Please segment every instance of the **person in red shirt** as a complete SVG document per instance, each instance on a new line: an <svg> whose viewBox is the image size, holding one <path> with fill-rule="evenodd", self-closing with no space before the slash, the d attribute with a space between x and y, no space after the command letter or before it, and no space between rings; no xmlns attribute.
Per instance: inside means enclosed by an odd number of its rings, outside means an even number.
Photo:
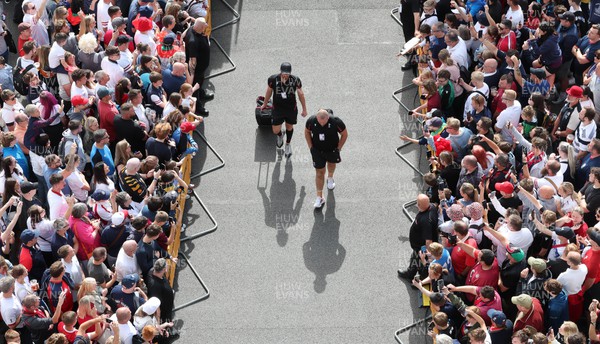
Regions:
<svg viewBox="0 0 600 344"><path fill-rule="evenodd" d="M33 40L31 36L31 24L27 23L20 23L18 26L19 35L18 38L18 45L17 47L19 56L22 56L26 54L23 50L23 44L27 42L27 41L31 41Z"/></svg>
<svg viewBox="0 0 600 344"><path fill-rule="evenodd" d="M493 252L488 249L478 250L463 243L458 243L465 252L471 256L477 258L477 263L470 272L466 280L466 285L479 287L490 286L497 288L499 276L499 267L497 261ZM469 301L473 301L474 298L468 296Z"/></svg>
<svg viewBox="0 0 600 344"><path fill-rule="evenodd" d="M99 124L101 129L105 129L109 136L110 142L110 146L113 147L116 142L117 137L116 132L114 126L114 119L119 112L117 109L115 104L112 100L111 91L107 88L102 86L98 88L97 94L99 99L98 106L98 111L100 122Z"/></svg>
<svg viewBox="0 0 600 344"><path fill-rule="evenodd" d="M461 246L457 245L452 249L451 258L455 272L456 279L459 283L457 284L463 284L469 273L476 263L476 259L465 252L465 251ZM456 221L454 224L454 232L457 242L462 242L474 248L477 248L477 241L469 235L468 227L466 223L462 221Z"/></svg>
<svg viewBox="0 0 600 344"><path fill-rule="evenodd" d="M61 318L62 321L58 324L58 332L63 334L68 338L69 343L73 343L78 332L77 328L74 327L77 322L77 314L73 311L68 311L63 314Z"/></svg>
<svg viewBox="0 0 600 344"><path fill-rule="evenodd" d="M513 49L517 49L516 33L512 30L512 22L509 20L504 20L499 24L497 26L500 36L497 46L499 50L505 52L505 53L509 50Z"/></svg>
<svg viewBox="0 0 600 344"><path fill-rule="evenodd" d="M480 311L480 315L489 327L491 324L491 320L488 314L489 310L493 309L498 311L502 311L502 299L495 289L491 286L477 287L468 285L459 287L448 285L449 292L461 292L465 293L467 297L471 296L475 299L473 305L478 307ZM497 285L497 281L496 283L492 285Z"/></svg>
<svg viewBox="0 0 600 344"><path fill-rule="evenodd" d="M518 314L513 328L515 332L521 330L527 326L531 326L539 332L545 332L544 321L544 312L539 300L526 294L520 294L522 295L515 296L511 298L511 302L516 306L519 312Z"/></svg>
<svg viewBox="0 0 600 344"><path fill-rule="evenodd" d="M584 222L583 215L583 211L580 207L575 207L572 211L568 213L563 217L556 221L556 226L561 227L563 226L572 228L576 235L583 237L587 237L587 233L588 227L587 223Z"/></svg>

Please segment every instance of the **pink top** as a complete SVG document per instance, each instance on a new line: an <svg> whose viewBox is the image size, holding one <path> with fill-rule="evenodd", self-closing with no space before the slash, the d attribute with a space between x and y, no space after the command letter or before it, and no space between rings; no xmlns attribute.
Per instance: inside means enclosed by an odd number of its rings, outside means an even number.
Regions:
<svg viewBox="0 0 600 344"><path fill-rule="evenodd" d="M77 254L77 258L81 261L87 261L91 256L94 249L101 246L100 234L97 234L94 238L94 227L90 224L86 222L81 219L77 219L72 216L69 219L69 224L79 243L79 248Z"/></svg>

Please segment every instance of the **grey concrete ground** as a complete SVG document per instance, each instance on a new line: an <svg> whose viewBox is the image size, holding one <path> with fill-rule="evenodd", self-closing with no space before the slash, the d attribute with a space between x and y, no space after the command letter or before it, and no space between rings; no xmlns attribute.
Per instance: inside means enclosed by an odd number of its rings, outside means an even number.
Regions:
<svg viewBox="0 0 600 344"><path fill-rule="evenodd" d="M400 27L388 16L396 1L261 1L231 3L243 16L238 24L216 31L213 36L222 43L238 66L235 72L210 80L217 97L206 106L211 112L204 128L208 140L226 160L226 167L202 177L196 190L219 223L218 231L182 246L211 290L210 299L177 311L176 317L183 322L180 342L229 343L391 343L396 329L423 317L424 311L416 308L416 293L395 276L400 261L407 262L409 246L406 239L410 224L401 211L401 204L416 197L418 178L394 153L400 131L413 130L412 124L401 124L397 103L391 99L392 92L411 79L400 71L401 61L394 59L402 39ZM292 62L293 72L303 80L309 114L313 114L321 107L331 107L347 124L349 135L336 176L337 189L326 194L327 202L322 213L314 213L312 205L315 198L314 172L303 135L304 119L300 119L293 141L293 156L279 161L273 136L266 130L257 129L253 113L255 96L264 94L267 76L276 73L282 61ZM176 303L181 304L201 295L188 266L182 266L178 278ZM188 236L212 226L196 202L189 209ZM215 0L213 11L215 25L230 19L232 15ZM196 171L217 165L218 161L209 153L195 162ZM213 72L229 67L222 55L213 47ZM410 343L425 342L422 333L412 332ZM416 160L418 153L407 149L410 158Z"/></svg>

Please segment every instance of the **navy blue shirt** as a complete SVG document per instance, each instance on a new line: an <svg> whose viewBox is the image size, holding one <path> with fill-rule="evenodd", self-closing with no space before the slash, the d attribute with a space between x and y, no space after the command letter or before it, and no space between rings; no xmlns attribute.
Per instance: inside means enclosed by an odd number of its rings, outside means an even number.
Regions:
<svg viewBox="0 0 600 344"><path fill-rule="evenodd" d="M173 75L171 70L165 68L162 72L163 80L163 84L162 86L168 95L175 92L179 92L181 87L186 81L186 76L177 76Z"/></svg>

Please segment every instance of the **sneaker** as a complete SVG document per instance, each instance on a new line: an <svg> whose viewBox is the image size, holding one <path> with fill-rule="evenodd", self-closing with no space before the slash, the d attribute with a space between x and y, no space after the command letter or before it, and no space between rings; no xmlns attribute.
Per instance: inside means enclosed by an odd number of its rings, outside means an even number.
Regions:
<svg viewBox="0 0 600 344"><path fill-rule="evenodd" d="M286 143L285 147L285 151L284 153L287 158L288 158L292 155L291 144L287 143Z"/></svg>
<svg viewBox="0 0 600 344"><path fill-rule="evenodd" d="M314 207L315 209L319 209L323 207L325 203L325 199L322 197L317 197L316 202L315 200Z"/></svg>
<svg viewBox="0 0 600 344"><path fill-rule="evenodd" d="M332 177L328 177L327 180L327 187L329 190L333 190L334 189L336 185L333 178Z"/></svg>
<svg viewBox="0 0 600 344"><path fill-rule="evenodd" d="M283 145L284 132L281 132L281 135L277 135L277 148L281 148Z"/></svg>

